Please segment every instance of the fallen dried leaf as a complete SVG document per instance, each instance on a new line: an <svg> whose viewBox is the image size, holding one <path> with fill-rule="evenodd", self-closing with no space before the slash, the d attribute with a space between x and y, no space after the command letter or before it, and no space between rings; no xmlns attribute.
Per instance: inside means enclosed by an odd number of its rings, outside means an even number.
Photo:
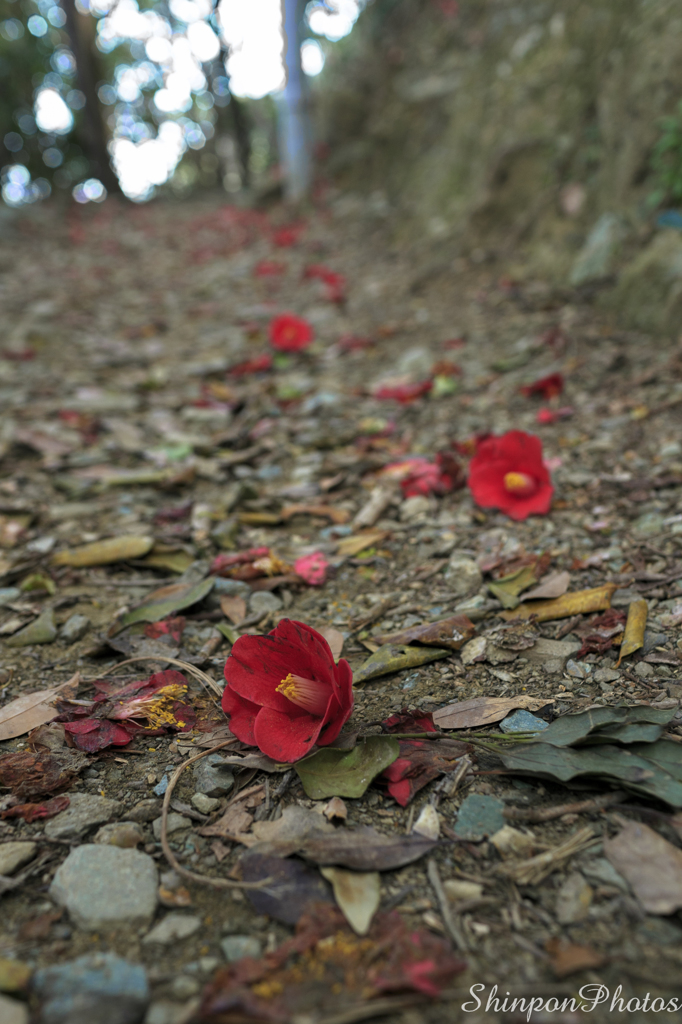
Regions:
<svg viewBox="0 0 682 1024"><path fill-rule="evenodd" d="M380 902L380 877L378 872L363 873L350 871L335 867L322 867L321 873L332 885L336 902L355 933L362 936L367 933Z"/></svg>
<svg viewBox="0 0 682 1024"><path fill-rule="evenodd" d="M52 703L59 694L72 697L77 691L80 675L77 673L68 680L56 687L25 695L10 702L0 709L0 741L21 736L54 719L58 713Z"/></svg>
<svg viewBox="0 0 682 1024"><path fill-rule="evenodd" d="M620 666L622 659L640 649L644 643L644 636L648 613L648 605L646 600L642 598L631 602L629 606L625 630L616 667Z"/></svg>
<svg viewBox="0 0 682 1024"><path fill-rule="evenodd" d="M682 907L682 852L648 826L637 822L629 822L614 839L604 838L604 853L613 866L629 883L645 911L652 914L670 914Z"/></svg>
<svg viewBox="0 0 682 1024"><path fill-rule="evenodd" d="M458 650L475 635L475 626L466 615L456 615L436 622L420 624L394 633L376 636L371 639L381 645L390 644L421 644L445 649Z"/></svg>
<svg viewBox="0 0 682 1024"><path fill-rule="evenodd" d="M500 617L508 621L517 618L528 619L534 616L536 621L540 622L569 617L578 614L582 614L609 609L611 598L618 585L611 582L595 588L568 593L553 601L530 602L512 610L501 612Z"/></svg>
<svg viewBox="0 0 682 1024"><path fill-rule="evenodd" d="M465 701L453 703L437 710L433 714L434 724L443 729L467 729L490 724L502 720L511 710L520 709L535 711L553 702L553 700L522 695L514 697L504 698L478 697Z"/></svg>
<svg viewBox="0 0 682 1024"><path fill-rule="evenodd" d="M148 536L122 536L92 543L75 549L71 549L60 552L53 556L52 561L54 565L64 565L74 567L83 567L101 565L142 557L152 549L154 542L153 538Z"/></svg>

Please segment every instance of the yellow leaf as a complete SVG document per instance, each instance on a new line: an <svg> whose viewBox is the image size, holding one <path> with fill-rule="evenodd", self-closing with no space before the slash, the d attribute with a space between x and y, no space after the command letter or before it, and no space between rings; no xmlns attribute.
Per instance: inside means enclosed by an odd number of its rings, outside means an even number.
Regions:
<svg viewBox="0 0 682 1024"><path fill-rule="evenodd" d="M599 587L565 594L560 598L553 600L534 602L529 602L516 609L500 613L500 617L508 621L516 618L525 619L535 616L539 622L569 617L578 614L584 614L608 609L614 591L618 588L616 584L608 583Z"/></svg>
<svg viewBox="0 0 682 1024"><path fill-rule="evenodd" d="M338 554L342 556L352 556L357 554L367 548L374 546L388 536L388 531L370 530L345 538L339 542L337 550Z"/></svg>
<svg viewBox="0 0 682 1024"><path fill-rule="evenodd" d="M154 543L153 538L148 536L122 536L88 544L78 548L65 550L53 556L52 562L57 565L66 565L74 567L83 567L107 564L141 557L150 551Z"/></svg>
<svg viewBox="0 0 682 1024"><path fill-rule="evenodd" d="M619 657L616 667L620 665L621 660L642 647L644 642L644 636L648 612L648 605L645 599L641 598L631 602L629 606L627 619Z"/></svg>

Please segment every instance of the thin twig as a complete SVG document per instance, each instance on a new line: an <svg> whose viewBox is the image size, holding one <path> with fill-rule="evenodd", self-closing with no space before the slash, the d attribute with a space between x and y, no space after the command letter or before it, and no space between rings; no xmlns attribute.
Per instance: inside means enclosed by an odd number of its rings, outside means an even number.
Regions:
<svg viewBox="0 0 682 1024"><path fill-rule="evenodd" d="M435 859L431 858L428 863L427 874L437 899L446 928L457 949L463 952L468 951L468 946L459 925L454 916L442 883Z"/></svg>
<svg viewBox="0 0 682 1024"><path fill-rule="evenodd" d="M537 823L551 820L569 813L574 814L601 810L615 804L620 803L626 799L626 793L617 791L586 800L539 809L505 808L502 813L506 819L511 820Z"/></svg>
<svg viewBox="0 0 682 1024"><path fill-rule="evenodd" d="M204 883L216 888L259 889L272 882L271 877L256 882L240 882L198 874L188 870L181 865L170 848L167 832L168 820L168 811L173 791L183 771L191 764L238 741L235 737L218 744L194 756L179 766L171 777L165 794L162 808L161 841L162 850L170 866L180 875L196 882ZM242 799L248 795L249 791L243 791L231 803Z"/></svg>

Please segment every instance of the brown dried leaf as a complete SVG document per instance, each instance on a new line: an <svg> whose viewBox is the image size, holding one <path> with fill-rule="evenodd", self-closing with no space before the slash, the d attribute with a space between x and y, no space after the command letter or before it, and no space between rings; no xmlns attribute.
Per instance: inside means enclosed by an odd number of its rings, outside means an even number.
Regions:
<svg viewBox="0 0 682 1024"><path fill-rule="evenodd" d="M86 763L85 755L70 750L54 753L43 750L36 752L26 750L7 754L0 756L0 784L10 789L14 795L24 798L52 792L63 786L76 776Z"/></svg>
<svg viewBox="0 0 682 1024"><path fill-rule="evenodd" d="M373 636L373 640L381 645L389 643L404 644L420 644L458 650L475 635L475 626L466 615L459 614L433 623L424 623L390 634L378 636Z"/></svg>
<svg viewBox="0 0 682 1024"><path fill-rule="evenodd" d="M321 635L326 639L331 649L335 662L338 662L342 652L345 640L343 633L333 627L329 626L320 630Z"/></svg>
<svg viewBox="0 0 682 1024"><path fill-rule="evenodd" d="M340 556L351 557L368 548L373 547L382 541L389 535L388 531L382 530L368 530L346 538L340 541L337 548L337 552Z"/></svg>
<svg viewBox="0 0 682 1024"><path fill-rule="evenodd" d="M546 942L545 948L550 955L552 968L558 978L563 978L583 970L600 967L608 961L608 957L591 947L578 945L567 941L559 937L553 937Z"/></svg>
<svg viewBox="0 0 682 1024"><path fill-rule="evenodd" d="M433 713L434 724L440 728L451 729L466 729L494 723L503 719L511 710L520 709L535 711L554 701L550 699L520 695L515 697L503 698L479 697L447 705Z"/></svg>
<svg viewBox="0 0 682 1024"><path fill-rule="evenodd" d="M220 598L220 606L224 615L233 622L237 626L246 616L247 606L243 598L237 596L223 595Z"/></svg>
<svg viewBox="0 0 682 1024"><path fill-rule="evenodd" d="M637 822L629 822L614 839L604 839L604 853L613 866L630 884L637 898L648 913L667 915L682 907L682 852L648 826Z"/></svg>
<svg viewBox="0 0 682 1024"><path fill-rule="evenodd" d="M21 736L54 719L58 714L52 703L57 695L74 696L81 676L77 673L59 686L18 697L0 709L0 741Z"/></svg>
<svg viewBox="0 0 682 1024"><path fill-rule="evenodd" d="M552 573L546 576L539 584L536 588L524 594L521 598L522 603L530 600L551 599L555 599L564 595L567 591L571 581L571 575L566 571Z"/></svg>

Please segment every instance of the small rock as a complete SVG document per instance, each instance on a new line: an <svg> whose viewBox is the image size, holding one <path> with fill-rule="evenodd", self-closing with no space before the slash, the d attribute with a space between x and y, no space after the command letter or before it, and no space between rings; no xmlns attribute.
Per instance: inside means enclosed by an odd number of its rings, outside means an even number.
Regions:
<svg viewBox="0 0 682 1024"><path fill-rule="evenodd" d="M644 679L653 676L655 673L654 667L646 662L641 661L635 667L635 674L640 678Z"/></svg>
<svg viewBox="0 0 682 1024"><path fill-rule="evenodd" d="M243 935L231 935L221 940L220 945L226 960L230 963L236 962L246 957L257 959L261 957L262 950L261 943L254 937Z"/></svg>
<svg viewBox="0 0 682 1024"><path fill-rule="evenodd" d="M502 857L514 856L519 857L528 857L535 841L533 836L505 824L500 830L490 837L490 841Z"/></svg>
<svg viewBox="0 0 682 1024"><path fill-rule="evenodd" d="M630 887L627 881L616 870L606 858L601 857L582 864L581 869L582 874L597 884L613 886L620 889L626 893L630 893Z"/></svg>
<svg viewBox="0 0 682 1024"><path fill-rule="evenodd" d="M186 1024L196 1009L196 1002L180 1004L169 1000L159 1000L151 1003L144 1019L144 1024Z"/></svg>
<svg viewBox="0 0 682 1024"><path fill-rule="evenodd" d="M207 756L197 763L194 768L195 791L210 797L219 797L224 795L234 786L234 776L220 754L215 753Z"/></svg>
<svg viewBox="0 0 682 1024"><path fill-rule="evenodd" d="M131 810L127 812L128 819L135 822L146 823L153 821L157 818L161 809L161 801L149 798L138 802Z"/></svg>
<svg viewBox="0 0 682 1024"><path fill-rule="evenodd" d="M60 639L66 643L71 644L81 639L87 632L90 626L90 620L85 616L81 614L73 614L62 626L59 633Z"/></svg>
<svg viewBox="0 0 682 1024"><path fill-rule="evenodd" d="M46 822L45 833L48 839L77 839L85 833L92 826L104 823L121 811L121 804L116 801L96 795L73 793L70 797L70 805L67 809Z"/></svg>
<svg viewBox="0 0 682 1024"><path fill-rule="evenodd" d="M179 913L169 913L157 924L151 930L142 940L143 944L152 944L169 945L174 942L184 939L195 933L201 927L201 918L195 915L187 915Z"/></svg>
<svg viewBox="0 0 682 1024"><path fill-rule="evenodd" d="M98 830L93 839L94 843L114 846L120 848L134 848L144 842L144 836L141 829L137 823L130 821L123 821L105 825Z"/></svg>
<svg viewBox="0 0 682 1024"><path fill-rule="evenodd" d="M189 977L185 975L180 975L172 981L172 990L177 999L188 999L197 994L200 988L200 985L197 979Z"/></svg>
<svg viewBox="0 0 682 1024"><path fill-rule="evenodd" d="M488 644L487 638L482 636L475 637L464 645L460 652L461 660L463 665L467 666L475 662L484 660Z"/></svg>
<svg viewBox="0 0 682 1024"><path fill-rule="evenodd" d="M119 927L132 928L149 925L155 912L157 901L157 868L151 857L139 851L103 845L87 844L74 849L57 871L49 891L52 898L67 909L71 918L78 927L91 931Z"/></svg>
<svg viewBox="0 0 682 1024"><path fill-rule="evenodd" d="M570 924L582 920L586 917L592 901L593 891L580 872L572 872L561 887L557 896L556 915L560 924Z"/></svg>
<svg viewBox="0 0 682 1024"><path fill-rule="evenodd" d="M0 608L5 606L18 599L21 595L19 588L13 587L7 588L0 588Z"/></svg>
<svg viewBox="0 0 682 1024"><path fill-rule="evenodd" d="M682 685L678 684L672 684L667 687L667 691L670 698L682 699Z"/></svg>
<svg viewBox="0 0 682 1024"><path fill-rule="evenodd" d="M37 844L29 841L11 841L0 845L0 876L8 876L12 874L20 867L29 861L35 856L37 849Z"/></svg>
<svg viewBox="0 0 682 1024"><path fill-rule="evenodd" d="M39 969L34 976L33 987L42 1003L39 1019L40 1024L138 1024L149 1002L149 989L145 969L142 965L131 963L111 953L97 953L69 962Z"/></svg>
<svg viewBox="0 0 682 1024"><path fill-rule="evenodd" d="M645 632L643 645L641 653L645 656L653 651L658 647L662 646L667 643L669 639L668 635L647 630Z"/></svg>
<svg viewBox="0 0 682 1024"><path fill-rule="evenodd" d="M417 495L403 500L400 506L399 513L401 521L405 522L415 518L424 513L428 513L431 506L428 498L422 495Z"/></svg>
<svg viewBox="0 0 682 1024"><path fill-rule="evenodd" d="M573 641L556 641L545 638L539 637L531 648L526 649L522 653L530 665L538 665L548 674L557 674L564 671L567 661L580 650L581 643Z"/></svg>
<svg viewBox="0 0 682 1024"><path fill-rule="evenodd" d="M169 835L175 832L191 827L192 823L191 819L176 812L170 812L167 817L167 834ZM153 833L156 840L160 840L161 834L162 816L153 821Z"/></svg>
<svg viewBox="0 0 682 1024"><path fill-rule="evenodd" d="M4 1024L28 1024L29 1020L29 1014L27 1006L23 1003L0 994L0 1021Z"/></svg>
<svg viewBox="0 0 682 1024"><path fill-rule="evenodd" d="M419 834L433 840L438 839L440 832L440 822L438 813L435 807L430 804L425 804L412 828L412 832Z"/></svg>
<svg viewBox="0 0 682 1024"><path fill-rule="evenodd" d="M576 679L584 679L588 678L591 672L591 664L583 662L578 662L572 659L569 659L566 664L566 673Z"/></svg>
<svg viewBox="0 0 682 1024"><path fill-rule="evenodd" d="M664 518L659 512L649 512L639 517L632 525L632 531L640 537L650 537L658 535L662 532L664 525Z"/></svg>
<svg viewBox="0 0 682 1024"><path fill-rule="evenodd" d="M525 710L516 710L507 716L500 724L500 729L506 733L533 732L539 732L549 727L548 723Z"/></svg>
<svg viewBox="0 0 682 1024"><path fill-rule="evenodd" d="M259 614L269 612L276 612L283 608L283 603L282 599L273 593L268 591L257 591L251 595L249 602L249 610L254 614Z"/></svg>
<svg viewBox="0 0 682 1024"><path fill-rule="evenodd" d="M479 883L457 879L449 879L443 882L444 889L449 900L455 902L481 898L483 891L483 885Z"/></svg>
<svg viewBox="0 0 682 1024"><path fill-rule="evenodd" d="M483 579L482 574L476 562L456 552L451 557L445 571L445 578L453 597L466 597L476 592L481 586Z"/></svg>
<svg viewBox="0 0 682 1024"><path fill-rule="evenodd" d="M479 841L500 831L506 824L503 814L505 805L503 801L497 798L478 794L470 794L463 802L460 808L454 830L458 838L470 841Z"/></svg>
<svg viewBox="0 0 682 1024"><path fill-rule="evenodd" d="M218 799L211 797L200 791L192 795L191 802L196 809L196 810L203 814L210 814L219 807L220 803Z"/></svg>
<svg viewBox="0 0 682 1024"><path fill-rule="evenodd" d="M639 601L642 595L635 590L631 590L628 586L618 590L614 590L611 600L611 608L628 608L633 601Z"/></svg>
<svg viewBox="0 0 682 1024"><path fill-rule="evenodd" d="M613 683L617 681L621 678L621 673L613 669L605 668L599 668L594 674L595 681L599 684L604 684Z"/></svg>
<svg viewBox="0 0 682 1024"><path fill-rule="evenodd" d="M53 610L48 607L38 618L18 632L4 640L5 647L22 647L37 644L44 644L53 642L57 635L57 628L55 623Z"/></svg>

